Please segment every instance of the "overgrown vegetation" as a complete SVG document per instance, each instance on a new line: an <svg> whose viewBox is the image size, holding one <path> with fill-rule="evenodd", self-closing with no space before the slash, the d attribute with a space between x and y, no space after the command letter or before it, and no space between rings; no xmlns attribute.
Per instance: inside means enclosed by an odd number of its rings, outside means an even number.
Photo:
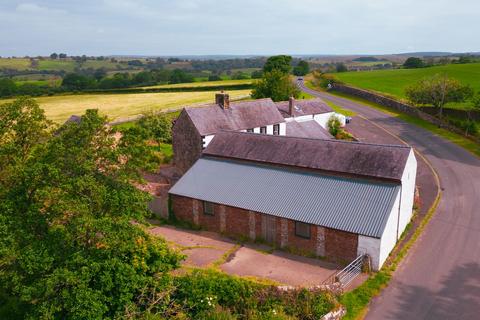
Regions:
<svg viewBox="0 0 480 320"><path fill-rule="evenodd" d="M179 289L172 293L173 300L182 301L185 317L193 319L302 319L318 319L338 306L336 299L333 295L325 291L301 289L286 291L273 286L258 283L237 277L229 276L221 272L209 269L211 270L195 270L190 274L175 279L175 287Z"/></svg>

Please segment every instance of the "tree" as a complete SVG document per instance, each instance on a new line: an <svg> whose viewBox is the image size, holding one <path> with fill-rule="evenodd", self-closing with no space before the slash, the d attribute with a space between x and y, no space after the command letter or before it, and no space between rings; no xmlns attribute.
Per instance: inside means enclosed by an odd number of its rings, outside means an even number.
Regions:
<svg viewBox="0 0 480 320"><path fill-rule="evenodd" d="M336 68L336 72L344 72L348 71L348 69L345 64L340 62L341 63L337 63L335 67Z"/></svg>
<svg viewBox="0 0 480 320"><path fill-rule="evenodd" d="M404 68L421 68L425 66L425 65L422 59L415 57L410 57L408 58L407 58L403 65Z"/></svg>
<svg viewBox="0 0 480 320"><path fill-rule="evenodd" d="M294 75L299 76L303 76L309 73L309 65L307 61L301 60L300 60L298 64L294 67L293 72Z"/></svg>
<svg viewBox="0 0 480 320"><path fill-rule="evenodd" d="M193 82L194 80L193 76L180 69L174 69L170 76L170 83L174 84L177 83L184 83Z"/></svg>
<svg viewBox="0 0 480 320"><path fill-rule="evenodd" d="M291 67L292 57L287 55L278 55L276 56L272 56L268 58L263 68L264 73L265 72L271 72L274 70L278 70L285 74L289 74L291 70Z"/></svg>
<svg viewBox="0 0 480 320"><path fill-rule="evenodd" d="M462 102L471 97L473 93L470 87L462 84L456 79L449 78L445 75L437 74L431 77L423 79L405 89L405 93L410 102L414 104L426 104L431 105L438 109L438 114L441 118L444 105L451 102Z"/></svg>
<svg viewBox="0 0 480 320"><path fill-rule="evenodd" d="M148 139L156 141L158 143L171 143L172 139L172 124L171 120L164 114L147 114L146 116L140 119L138 123L140 127L143 131L143 135L144 139Z"/></svg>
<svg viewBox="0 0 480 320"><path fill-rule="evenodd" d="M209 81L217 81L221 80L220 76L215 74L211 74L213 75L209 75L208 80Z"/></svg>
<svg viewBox="0 0 480 320"><path fill-rule="evenodd" d="M95 86L95 81L93 78L79 74L75 73L69 73L63 78L61 86L69 89L70 90L85 90L83 89L91 88Z"/></svg>
<svg viewBox="0 0 480 320"><path fill-rule="evenodd" d="M57 59L58 58L58 54L56 53L52 53L50 56L51 59Z"/></svg>
<svg viewBox="0 0 480 320"><path fill-rule="evenodd" d="M300 91L290 78L289 74L286 74L280 70L276 69L264 73L263 78L254 83L254 87L252 91L252 97L256 99L263 98L270 98L274 101L284 101L289 99L289 97L293 97L298 98Z"/></svg>
<svg viewBox="0 0 480 320"><path fill-rule="evenodd" d="M4 97L11 96L15 94L17 90L17 87L15 83L12 79L8 78L0 78L0 97Z"/></svg>
<svg viewBox="0 0 480 320"><path fill-rule="evenodd" d="M231 77L234 80L241 80L250 78L248 76L248 75L240 71L235 72Z"/></svg>
<svg viewBox="0 0 480 320"><path fill-rule="evenodd" d="M256 70L251 73L251 78L254 79L258 79L262 78L263 74L263 71L261 70Z"/></svg>
<svg viewBox="0 0 480 320"><path fill-rule="evenodd" d="M141 221L148 213L146 205L148 198L144 193L132 186L132 182L139 181L139 171L147 166L146 157L149 149L139 144L140 137L127 133L117 141L113 138L104 118L94 110L88 110L80 123L67 123L53 136L43 112L33 100L21 99L0 107L0 252L2 271L0 275L0 297L8 297L8 303L1 306L1 316L6 318L51 319L106 319L121 318L128 312L148 309L161 314L168 304L171 281L168 272L178 266L180 256L171 251L163 240L153 239L139 226L130 222L133 220Z"/></svg>
<svg viewBox="0 0 480 320"><path fill-rule="evenodd" d="M107 76L107 72L105 68L98 68L100 69L96 69L93 75L96 80L99 81L103 78Z"/></svg>
<svg viewBox="0 0 480 320"><path fill-rule="evenodd" d="M67 54L63 53L61 53L57 56L61 59L63 59L67 58Z"/></svg>

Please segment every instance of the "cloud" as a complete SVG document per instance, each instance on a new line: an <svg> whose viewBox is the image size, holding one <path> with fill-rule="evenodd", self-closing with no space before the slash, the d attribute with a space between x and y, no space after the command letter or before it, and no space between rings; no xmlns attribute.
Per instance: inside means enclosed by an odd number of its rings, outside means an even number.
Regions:
<svg viewBox="0 0 480 320"><path fill-rule="evenodd" d="M476 17L480 9L480 2L473 0L457 0L454 5L448 0L366 0L362 1L352 0L333 1L329 0L242 0L126 0L31 0L27 1L14 0L0 3L0 29L10 31L0 37L0 55L25 55L48 54L53 51L62 51L72 54L91 54L95 55L118 54L262 54L285 53L390 53L415 50L480 51L480 42L476 33L480 28L480 20Z"/></svg>

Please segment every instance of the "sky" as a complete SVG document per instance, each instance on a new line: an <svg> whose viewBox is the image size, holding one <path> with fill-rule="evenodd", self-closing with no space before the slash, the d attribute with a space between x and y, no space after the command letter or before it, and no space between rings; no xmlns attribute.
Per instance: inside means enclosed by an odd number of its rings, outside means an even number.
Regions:
<svg viewBox="0 0 480 320"><path fill-rule="evenodd" d="M0 56L48 55L53 52L62 52L72 55L222 55L226 54L243 55L300 54L380 54L427 51L470 52L480 51L480 0L474 0L288 0L97 0L0 0Z"/></svg>

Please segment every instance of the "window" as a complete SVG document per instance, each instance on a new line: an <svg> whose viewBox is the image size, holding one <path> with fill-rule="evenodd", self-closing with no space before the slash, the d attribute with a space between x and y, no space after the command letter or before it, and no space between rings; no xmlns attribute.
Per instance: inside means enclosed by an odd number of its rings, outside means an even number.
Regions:
<svg viewBox="0 0 480 320"><path fill-rule="evenodd" d="M266 134L267 132L267 128L265 127L260 127L260 133L262 134Z"/></svg>
<svg viewBox="0 0 480 320"><path fill-rule="evenodd" d="M201 142L202 150L205 149L205 136L201 136Z"/></svg>
<svg viewBox="0 0 480 320"><path fill-rule="evenodd" d="M308 239L310 239L311 235L310 234L310 224L308 224L300 222L295 222L295 234L296 236Z"/></svg>
<svg viewBox="0 0 480 320"><path fill-rule="evenodd" d="M273 135L279 135L280 133L280 126L279 124L275 124L273 127Z"/></svg>
<svg viewBox="0 0 480 320"><path fill-rule="evenodd" d="M254 130L252 127L251 129L247 129L247 132L252 133L254 132Z"/></svg>
<svg viewBox="0 0 480 320"><path fill-rule="evenodd" d="M204 201L203 204L203 211L205 215L214 215L214 204L212 202Z"/></svg>

